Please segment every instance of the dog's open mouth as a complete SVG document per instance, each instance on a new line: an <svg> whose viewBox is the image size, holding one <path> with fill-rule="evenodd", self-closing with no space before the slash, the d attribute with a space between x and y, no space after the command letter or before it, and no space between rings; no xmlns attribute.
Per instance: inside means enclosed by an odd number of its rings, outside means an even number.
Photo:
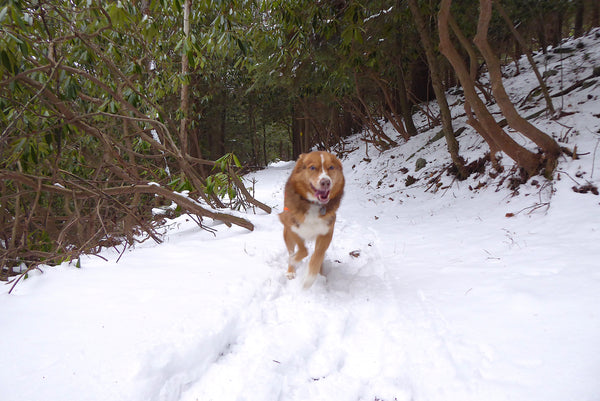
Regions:
<svg viewBox="0 0 600 401"><path fill-rule="evenodd" d="M314 192L314 194L318 201L322 204L326 204L329 200L330 190L318 190L311 185L312 188Z"/></svg>

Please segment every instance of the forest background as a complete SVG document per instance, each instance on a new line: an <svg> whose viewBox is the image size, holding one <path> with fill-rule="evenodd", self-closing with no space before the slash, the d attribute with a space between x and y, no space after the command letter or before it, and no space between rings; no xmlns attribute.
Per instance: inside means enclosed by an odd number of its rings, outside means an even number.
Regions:
<svg viewBox="0 0 600 401"><path fill-rule="evenodd" d="M502 86L501 65L560 44L563 37L580 35L599 24L600 4L595 0L420 1L416 0L230 1L10 1L0 3L0 278L4 280L23 275L40 264L57 264L119 243L161 239L156 230L162 219L151 211L161 206L173 214L188 213L201 225L205 216L252 229L252 223L223 208L269 207L254 199L242 173L278 159L289 160L315 147L343 154L353 149L345 149L343 138L364 131L364 141L381 150L398 145L382 128L382 121L391 122L403 141L437 125L453 160L447 170L463 180L480 162L463 160L444 95L448 90L463 92L469 124L484 138L490 150L486 159L499 171L495 156L502 151L518 165L517 182L541 173L551 180L560 153L576 154L530 124L512 105ZM561 118L544 84L544 71L538 73L539 87L529 98L543 98L550 116ZM530 140L530 146L520 146L504 131L506 124ZM428 127L416 127L411 116L418 110L428 114ZM504 115L498 120L486 107L496 102ZM483 72L489 73L489 81L480 79Z"/></svg>

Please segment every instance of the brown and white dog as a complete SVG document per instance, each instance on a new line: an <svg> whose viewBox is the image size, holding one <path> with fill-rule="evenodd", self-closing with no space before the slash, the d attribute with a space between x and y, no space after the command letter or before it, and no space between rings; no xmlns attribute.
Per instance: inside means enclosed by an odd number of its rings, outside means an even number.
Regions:
<svg viewBox="0 0 600 401"><path fill-rule="evenodd" d="M283 237L290 256L287 277L292 280L295 276L296 267L308 254L304 241L315 241L315 249L309 262L308 271L304 284L304 288L309 288L313 283L320 272L326 251L331 243L337 213L343 193L345 181L340 160L329 152L317 151L306 154L301 154L285 186L284 211L278 216L284 226Z"/></svg>

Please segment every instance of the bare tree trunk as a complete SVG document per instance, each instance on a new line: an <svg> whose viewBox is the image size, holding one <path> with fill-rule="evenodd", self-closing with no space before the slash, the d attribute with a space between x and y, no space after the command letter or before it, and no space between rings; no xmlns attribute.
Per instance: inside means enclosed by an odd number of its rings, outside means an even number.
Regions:
<svg viewBox="0 0 600 401"><path fill-rule="evenodd" d="M181 105L180 105L182 116L179 135L180 141L181 152L185 155L189 153L188 148L188 131L189 111L190 107L189 100L189 61L187 53L185 50L187 46L183 46L181 72L183 80L181 91ZM188 40L190 33L190 16L191 0L185 0L184 7L184 16L183 27L185 40Z"/></svg>
<svg viewBox="0 0 600 401"><path fill-rule="evenodd" d="M298 101L293 105L292 114L292 128L291 132L292 152L292 157L295 161L302 152L302 135L303 127L299 109L300 107Z"/></svg>
<svg viewBox="0 0 600 401"><path fill-rule="evenodd" d="M478 57L475 49L471 43L466 37L461 30L452 15L449 15L449 19L448 21L450 26L462 45L468 53L470 62L469 67L470 75L472 79L475 84L476 88L478 88L485 98L487 102L493 102L493 98L483 86L478 81L478 76L479 66Z"/></svg>
<svg viewBox="0 0 600 401"><path fill-rule="evenodd" d="M574 34L575 37L582 37L584 30L583 31L584 12L584 0L575 0L575 9Z"/></svg>
<svg viewBox="0 0 600 401"><path fill-rule="evenodd" d="M464 64L461 56L455 48L450 38L448 26L448 21L450 14L450 8L451 0L442 0L438 17L438 27L440 39L440 51L450 62L455 70L464 90L465 96L473 108L480 124L481 124L481 129L486 131L489 135L489 139L497 146L494 147L504 152L510 157L531 176L538 172L540 163L539 156L529 151L521 146L502 130L477 94L474 81L471 77L467 68Z"/></svg>
<svg viewBox="0 0 600 401"><path fill-rule="evenodd" d="M425 51L426 56L429 67L433 87L440 110L441 117L444 133L451 158L458 172L459 179L463 179L468 176L464 164L464 160L459 154L459 146L454 134L452 124L452 119L443 88L441 75L438 66L438 60L436 59L432 42L426 27L424 19L420 11L416 0L408 0L408 4L413 15L417 29L421 38L421 42Z"/></svg>
<svg viewBox="0 0 600 401"><path fill-rule="evenodd" d="M371 128L372 133L377 136L379 140L385 144L384 146L389 146L393 147L398 146L396 142L384 133L376 118L372 115L367 104L363 98L360 88L358 77L355 70L354 77L355 87L357 98L361 105L364 112L365 117L365 121Z"/></svg>
<svg viewBox="0 0 600 401"><path fill-rule="evenodd" d="M249 138L251 147L252 155L252 164L258 166L259 164L257 146L256 139L258 134L257 129L255 113L254 106L254 100L253 96L250 96L248 104L248 124L250 128Z"/></svg>
<svg viewBox="0 0 600 401"><path fill-rule="evenodd" d="M312 147L311 132L310 115L308 111L310 109L308 105L308 100L303 103L303 116L301 122L302 122L301 127L302 127L301 132L302 153L308 152L311 147Z"/></svg>
<svg viewBox="0 0 600 401"><path fill-rule="evenodd" d="M549 179L556 166L558 157L561 151L559 145L549 136L530 123L518 113L510 99L503 85L501 68L499 59L494 53L487 39L487 34L492 12L492 0L480 0L480 13L477 31L474 42L481 52L488 66L493 93L502 112L506 118L509 125L514 129L520 132L539 146L544 153L545 161L546 175Z"/></svg>
<svg viewBox="0 0 600 401"><path fill-rule="evenodd" d="M552 114L556 113L547 87L541 75L533 58L531 48L525 41L521 35L516 29L510 18L498 0L493 2L497 10L506 23L515 38L518 42L525 53L526 56L540 85L548 110Z"/></svg>
<svg viewBox="0 0 600 401"><path fill-rule="evenodd" d="M400 76L398 80L399 91L398 96L398 100L400 104L401 113L404 119L405 127L407 131L410 136L414 136L418 134L418 132L414 124L412 116L411 107L407 94L407 90L405 80L405 75L402 67L399 61L399 68Z"/></svg>
<svg viewBox="0 0 600 401"><path fill-rule="evenodd" d="M263 137L262 148L263 152L264 166L267 166L268 164L268 159L266 147L267 137L266 129L266 125L263 125Z"/></svg>
<svg viewBox="0 0 600 401"><path fill-rule="evenodd" d="M397 111L394 106L394 103L390 95L389 88L377 74L373 72L369 74L371 79L378 85L383 95L385 100L385 104L382 107L382 112L390 122L397 132L402 136L404 140L410 139L410 136L402 122L399 118L399 115ZM390 111L387 111L385 105L386 103Z"/></svg>
<svg viewBox="0 0 600 401"><path fill-rule="evenodd" d="M499 150L498 146L494 141L491 133L489 133L475 117L470 103L467 97L465 98L464 109L467 116L467 123L473 127L484 139L490 148L490 159L494 168L498 171L501 171L502 169L498 162L496 155ZM462 32L452 15L448 15L449 24L462 46L466 49L470 59L470 64L469 71L470 77L475 84L477 81L477 74L479 65L477 59L477 55L475 50L471 43ZM482 91L488 100L488 96L487 91L483 90Z"/></svg>
<svg viewBox="0 0 600 401"><path fill-rule="evenodd" d="M516 69L515 75L520 75L520 67L519 60L522 54L521 46L517 39L514 39L513 54L513 60L515 65L515 69Z"/></svg>
<svg viewBox="0 0 600 401"><path fill-rule="evenodd" d="M401 35L396 35L395 44L397 55L394 59L397 67L397 81L396 83L397 89L394 94L394 99L397 99L402 117L404 121L404 126L409 136L415 136L419 133L413 121L411 104L408 97L408 92L406 84L406 75L404 69L403 61L401 56L404 52L403 40Z"/></svg>
<svg viewBox="0 0 600 401"><path fill-rule="evenodd" d="M590 3L592 9L591 16L591 24L590 22L591 27L596 27L600 26L600 2L597 0L591 0Z"/></svg>
<svg viewBox="0 0 600 401"><path fill-rule="evenodd" d="M561 11L557 11L553 13L554 19L555 19L555 23L552 30L552 41L553 47L557 47L561 43L562 37L562 31L564 22L563 13L562 9Z"/></svg>

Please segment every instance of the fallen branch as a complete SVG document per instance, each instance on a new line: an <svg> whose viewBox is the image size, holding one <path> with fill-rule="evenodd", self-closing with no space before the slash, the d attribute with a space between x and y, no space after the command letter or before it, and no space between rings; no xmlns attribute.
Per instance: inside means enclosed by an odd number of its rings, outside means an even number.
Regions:
<svg viewBox="0 0 600 401"><path fill-rule="evenodd" d="M578 88L582 86L587 80L600 76L600 68L596 68L592 73L592 74L582 79L577 81L572 85L565 89L561 91L551 95L551 97L557 97L565 95Z"/></svg>
<svg viewBox="0 0 600 401"><path fill-rule="evenodd" d="M59 194L66 196L71 196L75 199L86 199L100 196L111 197L119 195L131 195L136 193L145 194L153 194L162 196L174 202L190 213L209 218L221 221L229 227L234 224L252 231L254 227L250 221L242 218L223 213L214 212L204 208L195 201L189 198L158 185L144 184L131 184L131 185L92 190L79 185L77 190L69 189L62 185L39 184L40 190ZM35 181L40 178L8 170L0 170L0 179L14 180L31 187L38 187ZM267 205L262 205L266 208L270 211Z"/></svg>
<svg viewBox="0 0 600 401"><path fill-rule="evenodd" d="M268 206L257 200L250 194L237 174L233 171L231 167L229 167L228 171L231 178L237 187L243 194L247 202L259 208L269 214L271 213L272 209Z"/></svg>

